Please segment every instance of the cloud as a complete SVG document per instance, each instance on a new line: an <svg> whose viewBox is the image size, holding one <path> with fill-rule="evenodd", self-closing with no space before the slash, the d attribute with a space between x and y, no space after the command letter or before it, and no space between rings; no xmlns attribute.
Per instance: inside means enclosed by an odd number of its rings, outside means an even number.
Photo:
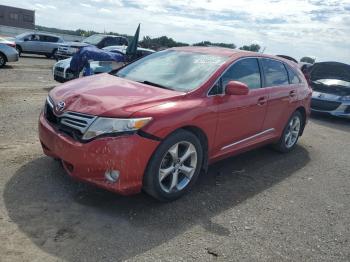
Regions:
<svg viewBox="0 0 350 262"><path fill-rule="evenodd" d="M100 8L98 11L102 13L111 13L113 12L109 9L105 8Z"/></svg>
<svg viewBox="0 0 350 262"><path fill-rule="evenodd" d="M266 52L274 54L287 54L299 58L306 55L316 56L320 60L336 60L350 62L350 53L348 46L350 39L350 5L349 0L243 0L239 1L225 0L129 0L76 0L73 5L70 0L34 0L34 6L31 0L2 0L3 4L12 5L25 8L36 9L36 22L41 25L69 29L75 29L82 28L99 31L111 31L133 35L138 24L141 23L141 36L148 35L152 37L166 35L182 42L192 43L207 40L214 42L234 43L239 46L256 41L266 48Z"/></svg>
<svg viewBox="0 0 350 262"><path fill-rule="evenodd" d="M87 8L91 8L92 6L90 4L84 3L80 3L80 5Z"/></svg>

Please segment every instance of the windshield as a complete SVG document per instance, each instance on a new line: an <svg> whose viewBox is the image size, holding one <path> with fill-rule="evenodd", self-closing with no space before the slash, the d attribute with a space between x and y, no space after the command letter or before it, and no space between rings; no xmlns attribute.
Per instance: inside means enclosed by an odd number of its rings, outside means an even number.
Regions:
<svg viewBox="0 0 350 262"><path fill-rule="evenodd" d="M88 37L83 40L84 43L87 43L92 45L96 45L102 40L104 36L102 35L93 35L89 37Z"/></svg>
<svg viewBox="0 0 350 262"><path fill-rule="evenodd" d="M118 71L116 76L139 82L145 83L178 91L188 92L197 88L211 76L227 59L227 57L214 55L181 51L167 50L152 54L134 62Z"/></svg>

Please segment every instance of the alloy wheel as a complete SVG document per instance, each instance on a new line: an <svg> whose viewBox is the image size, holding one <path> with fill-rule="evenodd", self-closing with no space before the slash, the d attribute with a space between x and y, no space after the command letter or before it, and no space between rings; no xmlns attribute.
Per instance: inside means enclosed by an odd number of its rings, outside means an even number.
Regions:
<svg viewBox="0 0 350 262"><path fill-rule="evenodd" d="M4 65L5 63L5 59L1 54L0 56L0 67Z"/></svg>
<svg viewBox="0 0 350 262"><path fill-rule="evenodd" d="M170 148L164 155L160 165L159 172L159 183L162 190L167 193L171 193L175 192L180 191L186 187L190 182L196 170L197 166L197 152L195 146L191 143L186 141L182 141L177 143Z"/></svg>
<svg viewBox="0 0 350 262"><path fill-rule="evenodd" d="M285 144L287 148L291 148L296 142L298 138L300 131L301 125L301 121L299 117L300 116L295 115L290 121L288 125L287 130L285 136Z"/></svg>

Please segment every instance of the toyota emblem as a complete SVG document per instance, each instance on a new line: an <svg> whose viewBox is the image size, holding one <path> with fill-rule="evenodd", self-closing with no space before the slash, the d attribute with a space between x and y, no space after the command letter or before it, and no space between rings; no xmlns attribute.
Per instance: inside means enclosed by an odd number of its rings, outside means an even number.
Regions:
<svg viewBox="0 0 350 262"><path fill-rule="evenodd" d="M58 112L62 112L64 110L65 106L65 102L63 101L61 101L57 103L56 107L56 111Z"/></svg>

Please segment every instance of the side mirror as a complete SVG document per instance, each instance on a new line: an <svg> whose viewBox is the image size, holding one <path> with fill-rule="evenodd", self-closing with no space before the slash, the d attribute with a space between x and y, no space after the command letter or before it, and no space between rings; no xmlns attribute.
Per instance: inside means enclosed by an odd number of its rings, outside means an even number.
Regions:
<svg viewBox="0 0 350 262"><path fill-rule="evenodd" d="M241 82L237 81L229 81L225 88L225 93L228 95L246 95L249 93L249 89L247 85Z"/></svg>
<svg viewBox="0 0 350 262"><path fill-rule="evenodd" d="M24 38L23 41L25 42L30 40L28 38Z"/></svg>

